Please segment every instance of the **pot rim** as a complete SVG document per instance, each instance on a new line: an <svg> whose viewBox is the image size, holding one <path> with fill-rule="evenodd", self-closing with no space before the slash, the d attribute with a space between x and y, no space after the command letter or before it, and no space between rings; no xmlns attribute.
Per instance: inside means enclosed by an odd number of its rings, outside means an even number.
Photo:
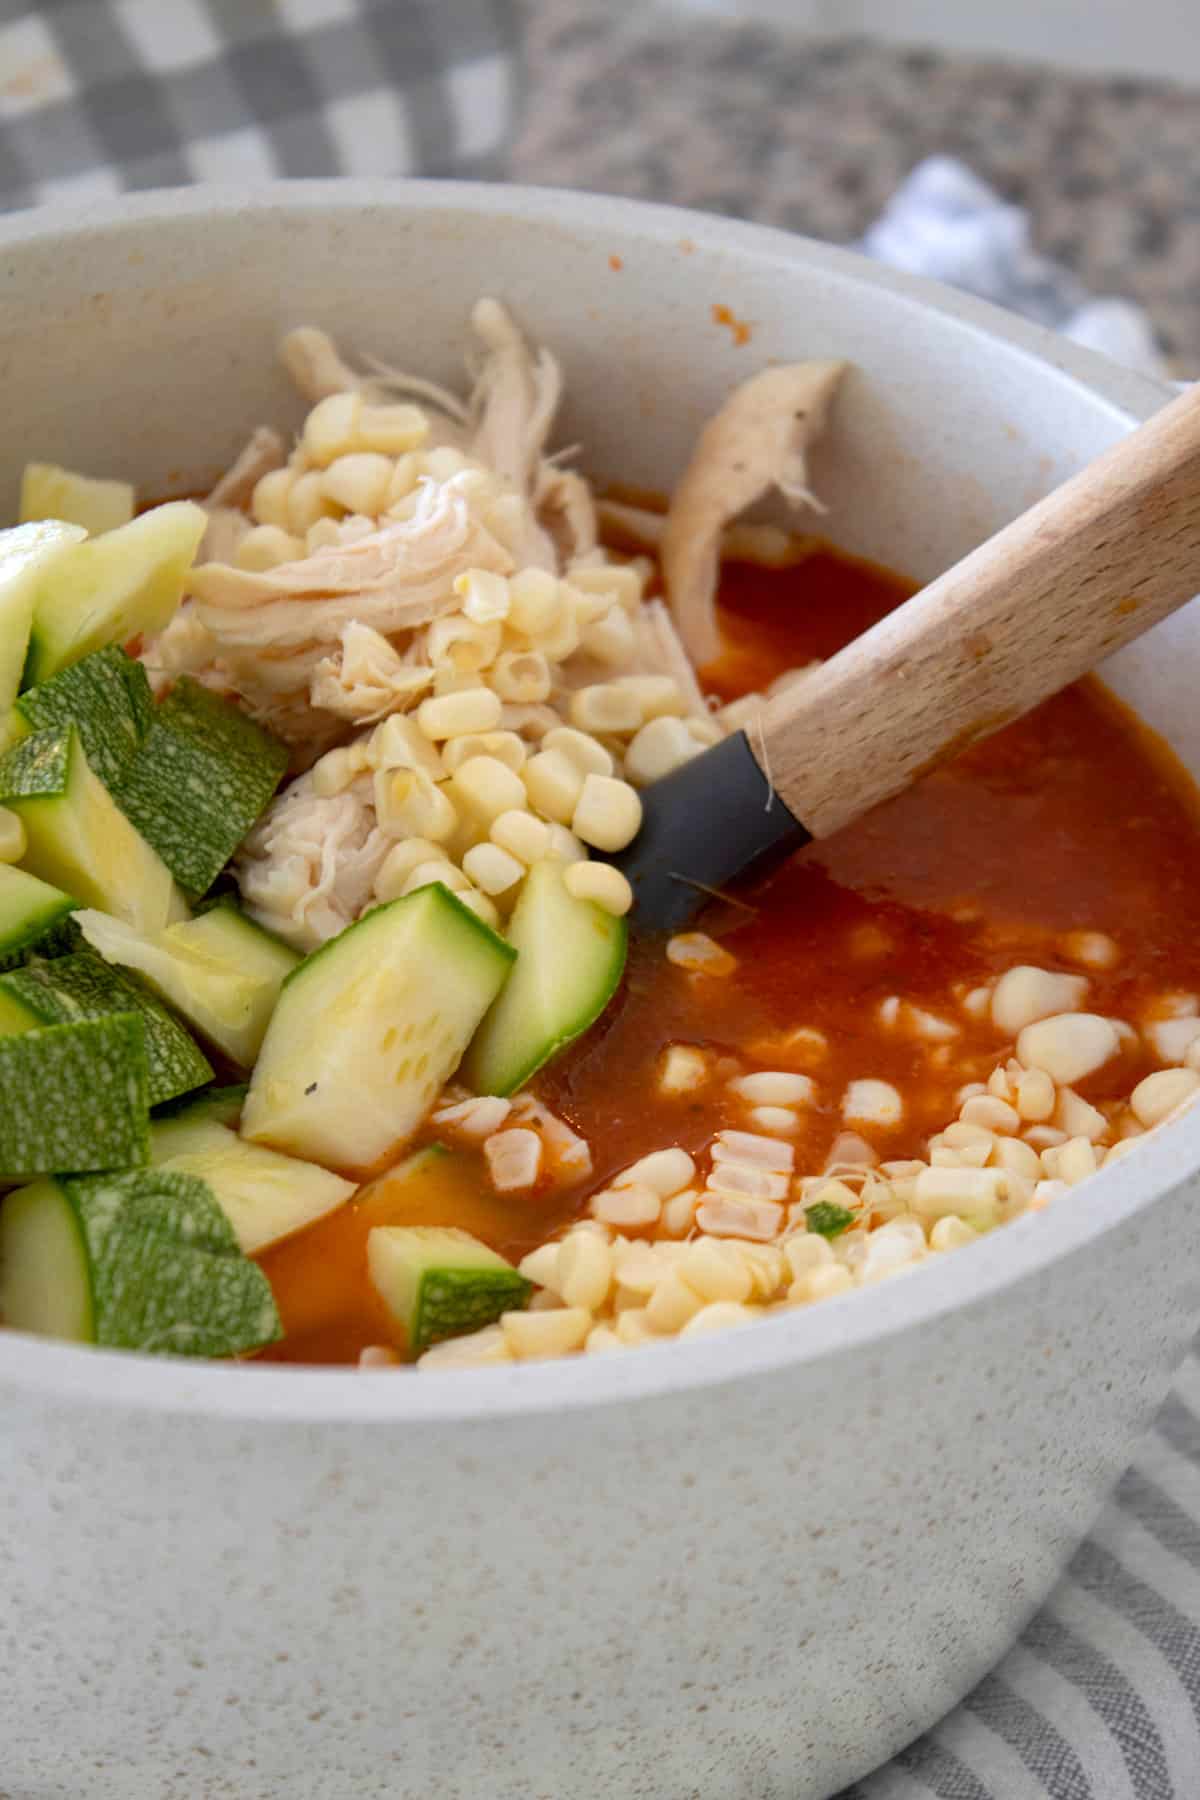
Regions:
<svg viewBox="0 0 1200 1800"><path fill-rule="evenodd" d="M982 1241L891 1281L758 1322L752 1328L639 1348L633 1356L609 1355L390 1379L353 1368L207 1363L55 1343L0 1329L0 1386L32 1396L164 1413L318 1424L384 1422L436 1425L478 1418L577 1410L710 1388L880 1348L892 1335L931 1323L1047 1271L1144 1210L1200 1171L1200 1106L1090 1181L1085 1207L1067 1197L1045 1213L1023 1217ZM740 262L820 269L834 283L883 289L920 312L937 314L982 339L1001 339L1026 359L1033 379L1049 364L1083 390L1110 419L1130 427L1163 405L1171 390L987 302L919 277L880 267L857 253L779 230L669 206L565 190L451 181L346 179L155 191L96 204L32 209L0 220L0 290L20 283L20 248L118 234L138 235L159 223L269 212L297 215L383 213L512 217L544 224L590 245L607 231L676 247L684 236L698 251Z"/></svg>

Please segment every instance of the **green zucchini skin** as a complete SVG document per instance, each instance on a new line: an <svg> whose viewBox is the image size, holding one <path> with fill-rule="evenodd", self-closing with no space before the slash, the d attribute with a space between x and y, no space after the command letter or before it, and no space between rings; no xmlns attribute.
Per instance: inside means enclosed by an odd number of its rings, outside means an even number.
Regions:
<svg viewBox="0 0 1200 1800"><path fill-rule="evenodd" d="M433 1343L485 1327L505 1312L525 1309L534 1285L502 1257L465 1231L449 1227L381 1227L374 1228L368 1235L368 1266L373 1284L404 1332L411 1354L418 1355Z"/></svg>
<svg viewBox="0 0 1200 1800"><path fill-rule="evenodd" d="M22 739L0 757L0 802L19 813L27 833L27 851L22 863L31 873L71 895L80 904L108 912L140 931L155 931L187 915L186 905L165 864L135 829L89 765L76 724L52 727Z"/></svg>
<svg viewBox="0 0 1200 1800"><path fill-rule="evenodd" d="M148 1074L143 1019L138 1012L124 1012L31 1030L0 1038L0 1173L7 1178L45 1173L105 1171L145 1164L149 1158Z"/></svg>
<svg viewBox="0 0 1200 1800"><path fill-rule="evenodd" d="M374 909L306 958L285 980L252 1076L241 1128L247 1138L347 1173L364 1172L404 1144L423 1121L513 965L514 951L438 882Z"/></svg>
<svg viewBox="0 0 1200 1800"><path fill-rule="evenodd" d="M103 648L19 696L15 705L15 722L26 734L75 726L90 767L112 793L117 792L146 737L155 712L148 677L142 664L129 656L117 645Z"/></svg>
<svg viewBox="0 0 1200 1800"><path fill-rule="evenodd" d="M168 624L180 602L185 581L208 521L203 507L182 500L155 507L101 536L70 544L48 562L38 582L22 685L33 688L104 646L158 633Z"/></svg>
<svg viewBox="0 0 1200 1800"><path fill-rule="evenodd" d="M27 954L35 949L42 955L57 954L64 942L75 948L79 935L69 923L78 903L68 894L19 867L0 865L0 969L10 968L23 962Z"/></svg>
<svg viewBox="0 0 1200 1800"><path fill-rule="evenodd" d="M229 1357L259 1348L281 1337L279 1314L265 1276L239 1249L231 1225L206 1183L192 1175L157 1168L94 1176L47 1179L17 1191L0 1204L0 1314L8 1327L105 1346L178 1356Z"/></svg>
<svg viewBox="0 0 1200 1800"><path fill-rule="evenodd" d="M147 842L153 846L190 898L207 892L269 802L287 769L287 748L233 706L190 678L182 677L154 713L144 741L118 789L119 804Z"/></svg>
<svg viewBox="0 0 1200 1800"><path fill-rule="evenodd" d="M149 1103L151 1107L204 1085L213 1077L212 1066L179 1021L146 987L86 948L50 961L36 961L0 977L0 1031L16 1031L133 1011L141 1016L145 1033Z"/></svg>
<svg viewBox="0 0 1200 1800"><path fill-rule="evenodd" d="M509 922L508 939L518 954L515 971L482 1023L463 1064L462 1077L477 1093L507 1095L517 1091L545 1064L592 1025L618 990L627 954L627 923L587 901L577 900L566 891L560 863L547 861L531 867Z"/></svg>

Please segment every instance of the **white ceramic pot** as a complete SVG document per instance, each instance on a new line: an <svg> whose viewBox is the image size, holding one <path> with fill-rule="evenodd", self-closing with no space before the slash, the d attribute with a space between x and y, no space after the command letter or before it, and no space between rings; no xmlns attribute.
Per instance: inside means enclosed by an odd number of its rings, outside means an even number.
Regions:
<svg viewBox="0 0 1200 1800"><path fill-rule="evenodd" d="M620 1356L431 1377L193 1365L81 1351L0 1332L0 1789L14 1800L431 1800L813 1800L869 1769L951 1706L997 1658L1055 1580L1159 1401L1198 1316L1200 1110L1066 1202L899 1281L734 1333ZM732 382L774 358L845 355L858 364L815 478L837 540L927 577L1162 403L1162 390L985 306L783 234L577 194L396 183L280 187L257 195L156 196L85 213L24 215L0 226L0 510L27 455L137 478L151 494L202 486L259 420L298 416L272 355L279 329L306 320L424 374L456 376L469 303L493 291L563 357L571 396L560 441L583 440L590 469L637 484L666 486L701 420ZM1120 659L1112 678L1200 769L1196 618L1186 612ZM712 315L717 304L752 325L744 347Z"/></svg>

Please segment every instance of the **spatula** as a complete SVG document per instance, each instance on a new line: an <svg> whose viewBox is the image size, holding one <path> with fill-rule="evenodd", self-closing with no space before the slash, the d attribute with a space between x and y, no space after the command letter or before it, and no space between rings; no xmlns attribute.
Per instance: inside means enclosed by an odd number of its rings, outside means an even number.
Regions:
<svg viewBox="0 0 1200 1800"><path fill-rule="evenodd" d="M645 790L643 828L616 861L634 886L636 923L644 929L677 929L718 889L762 858L832 835L936 766L1016 719L1200 593L1200 387L1198 383L798 683L765 702L756 720Z"/></svg>

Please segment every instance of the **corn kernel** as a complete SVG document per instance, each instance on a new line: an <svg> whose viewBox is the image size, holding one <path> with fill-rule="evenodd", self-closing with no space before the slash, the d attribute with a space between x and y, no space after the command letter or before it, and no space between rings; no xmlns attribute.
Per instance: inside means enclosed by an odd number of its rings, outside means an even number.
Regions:
<svg viewBox="0 0 1200 1800"><path fill-rule="evenodd" d="M635 612L641 601L644 585L641 573L636 565L599 562L590 563L576 562L567 569L567 579L571 586L584 595L602 596L620 605L628 612Z"/></svg>
<svg viewBox="0 0 1200 1800"><path fill-rule="evenodd" d="M547 732L542 740L542 748L548 750L561 750L575 765L583 775L592 774L612 776L614 767L613 757L603 744L590 735L570 727L559 727Z"/></svg>
<svg viewBox="0 0 1200 1800"><path fill-rule="evenodd" d="M399 897L405 892L407 882L414 871L423 866L440 865L450 866L443 847L425 838L411 837L395 845L387 854L376 876L372 889L377 900L386 902Z"/></svg>
<svg viewBox="0 0 1200 1800"><path fill-rule="evenodd" d="M519 1311L502 1314L499 1323L506 1343L512 1355L521 1360L533 1360L557 1356L581 1349L593 1325L592 1314L584 1307L567 1307L552 1311L535 1313Z"/></svg>
<svg viewBox="0 0 1200 1800"><path fill-rule="evenodd" d="M580 630L580 648L597 661L614 668L626 667L636 653L636 636L628 614L619 606L612 606L600 617L588 623Z"/></svg>
<svg viewBox="0 0 1200 1800"><path fill-rule="evenodd" d="M311 555L321 550L342 544L339 522L330 517L322 517L309 527L305 535L305 549L307 554Z"/></svg>
<svg viewBox="0 0 1200 1800"><path fill-rule="evenodd" d="M593 1218L620 1229L639 1229L656 1223L661 1212L662 1198L655 1190L643 1184L628 1184L602 1190L591 1197L589 1207Z"/></svg>
<svg viewBox="0 0 1200 1800"><path fill-rule="evenodd" d="M519 772L527 758L527 745L514 731L503 731L465 734L447 741L444 746L441 759L447 772L453 774L467 761L479 756L487 756L499 761L512 771Z"/></svg>
<svg viewBox="0 0 1200 1800"><path fill-rule="evenodd" d="M358 442L358 429L363 406L362 396L355 392L340 392L323 398L310 411L304 423L301 440L304 451L311 462L319 469L327 468L337 457L355 449Z"/></svg>
<svg viewBox="0 0 1200 1800"><path fill-rule="evenodd" d="M462 859L463 871L484 894L490 896L504 893L524 878L526 871L525 865L510 853L493 843L485 842L474 846L465 853Z"/></svg>
<svg viewBox="0 0 1200 1800"><path fill-rule="evenodd" d="M436 741L471 733L492 731L500 724L501 703L497 695L485 688L476 687L425 700L417 710L417 722L427 737Z"/></svg>
<svg viewBox="0 0 1200 1800"><path fill-rule="evenodd" d="M676 717L662 716L653 719L639 730L631 742L625 755L624 770L626 778L637 785L644 786L670 773L700 753L700 746L694 739L684 721Z"/></svg>
<svg viewBox="0 0 1200 1800"><path fill-rule="evenodd" d="M312 791L318 797L331 797L345 791L364 769L364 757L358 744L335 748L320 758L311 771Z"/></svg>
<svg viewBox="0 0 1200 1800"><path fill-rule="evenodd" d="M644 722L642 705L637 693L614 682L588 685L577 690L571 695L569 710L572 724L582 731L593 732L635 733Z"/></svg>
<svg viewBox="0 0 1200 1800"><path fill-rule="evenodd" d="M286 467L269 471L256 482L251 499L250 509L254 517L260 524L287 530L289 525L288 510L288 495L297 478L296 470Z"/></svg>
<svg viewBox="0 0 1200 1800"><path fill-rule="evenodd" d="M363 449L392 457L417 450L427 441L430 429L430 419L420 408L410 403L392 403L383 405L364 405L358 415L356 427L356 439Z"/></svg>
<svg viewBox="0 0 1200 1800"><path fill-rule="evenodd" d="M379 770L374 777L375 806L378 825L387 835L399 837L419 836L442 843L453 834L458 824L458 814L455 806L443 787L437 785L422 771L408 768Z"/></svg>
<svg viewBox="0 0 1200 1800"><path fill-rule="evenodd" d="M491 821L506 811L518 809L525 801L525 787L522 777L497 758L484 755L469 758L459 766L448 785L458 806L490 827Z"/></svg>
<svg viewBox="0 0 1200 1800"><path fill-rule="evenodd" d="M671 676L648 674L631 674L618 677L614 684L637 699L643 723L664 716L681 716L687 711L684 698L677 682Z"/></svg>
<svg viewBox="0 0 1200 1800"><path fill-rule="evenodd" d="M338 508L325 497L323 474L314 470L299 476L292 484L287 497L287 520L290 531L303 537L321 518L334 516Z"/></svg>
<svg viewBox="0 0 1200 1800"><path fill-rule="evenodd" d="M456 898L494 931L500 927L500 914L494 902L478 888L472 885L456 890Z"/></svg>
<svg viewBox="0 0 1200 1800"><path fill-rule="evenodd" d="M567 891L573 898L593 903L614 916L620 917L629 912L633 904L633 890L626 877L612 865L585 860L568 865L564 874L564 884Z"/></svg>
<svg viewBox="0 0 1200 1800"><path fill-rule="evenodd" d="M573 1231L566 1236L559 1247L556 1272L557 1290L568 1306L581 1306L594 1313L605 1301L612 1281L613 1261L610 1247L598 1233Z"/></svg>
<svg viewBox="0 0 1200 1800"><path fill-rule="evenodd" d="M275 524L254 527L242 537L236 548L234 560L237 567L251 571L264 571L284 563L304 558L307 553L306 542Z"/></svg>
<svg viewBox="0 0 1200 1800"><path fill-rule="evenodd" d="M509 581L509 603L508 624L528 638L536 638L549 631L556 622L562 605L557 577L538 568L528 568L512 576Z"/></svg>
<svg viewBox="0 0 1200 1800"><path fill-rule="evenodd" d="M439 882L453 893L461 894L471 887L470 880L451 862L445 857L419 864L411 872L402 886L401 895L405 896L423 887Z"/></svg>
<svg viewBox="0 0 1200 1800"><path fill-rule="evenodd" d="M330 463L321 479L321 490L326 497L353 514L360 514L372 519L383 511L388 501L388 493L394 467L386 456L368 452L355 452L339 456Z"/></svg>
<svg viewBox="0 0 1200 1800"><path fill-rule="evenodd" d="M627 782L608 776L588 774L584 780L571 822L572 829L582 841L603 851L614 852L626 847L638 833L642 820L642 804L636 792Z"/></svg>
<svg viewBox="0 0 1200 1800"><path fill-rule="evenodd" d="M524 704L541 702L549 696L552 686L549 665L544 654L535 650L505 651L497 656L489 674L489 681L495 692L505 701Z"/></svg>
<svg viewBox="0 0 1200 1800"><path fill-rule="evenodd" d="M549 858L568 866L587 860L587 851L578 838L565 826L560 823L553 822L548 825L548 854Z"/></svg>
<svg viewBox="0 0 1200 1800"><path fill-rule="evenodd" d="M508 617L510 603L508 582L505 577L492 571L474 568L466 571L454 580L454 591L461 601L463 614L470 620L478 624L500 623Z"/></svg>
<svg viewBox="0 0 1200 1800"><path fill-rule="evenodd" d="M528 760L521 771L529 803L546 818L564 825L570 825L584 787L584 776L576 764L561 751L540 751Z"/></svg>
<svg viewBox="0 0 1200 1800"><path fill-rule="evenodd" d="M492 821L489 831L491 841L527 866L548 858L550 835L546 824L524 809L514 809L502 813Z"/></svg>

